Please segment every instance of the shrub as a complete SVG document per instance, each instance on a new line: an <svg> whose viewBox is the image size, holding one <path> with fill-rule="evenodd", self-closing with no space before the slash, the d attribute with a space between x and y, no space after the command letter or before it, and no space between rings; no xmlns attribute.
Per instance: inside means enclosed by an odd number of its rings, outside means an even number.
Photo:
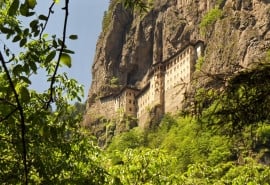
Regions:
<svg viewBox="0 0 270 185"><path fill-rule="evenodd" d="M104 14L102 22L102 29L104 33L107 32L109 26L112 20L112 13L114 10L116 6L120 1L118 0L110 0L110 2L108 10L104 12Z"/></svg>
<svg viewBox="0 0 270 185"><path fill-rule="evenodd" d="M118 150L119 151L123 151L128 148L133 149L138 147L143 146L144 140L143 131L137 127L133 129L128 132L124 132L116 136L112 139L112 141L107 150L110 151Z"/></svg>
<svg viewBox="0 0 270 185"><path fill-rule="evenodd" d="M195 67L196 71L200 71L202 66L204 62L204 57L199 57L196 62L196 63Z"/></svg>
<svg viewBox="0 0 270 185"><path fill-rule="evenodd" d="M212 9L206 13L204 17L203 17L199 26L200 26L201 34L204 35L206 34L206 32L209 28L211 26L219 19L221 18L223 14L222 10L218 9L219 8L215 8L213 9Z"/></svg>
<svg viewBox="0 0 270 185"><path fill-rule="evenodd" d="M118 85L119 83L119 79L116 77L112 77L110 81L110 85Z"/></svg>

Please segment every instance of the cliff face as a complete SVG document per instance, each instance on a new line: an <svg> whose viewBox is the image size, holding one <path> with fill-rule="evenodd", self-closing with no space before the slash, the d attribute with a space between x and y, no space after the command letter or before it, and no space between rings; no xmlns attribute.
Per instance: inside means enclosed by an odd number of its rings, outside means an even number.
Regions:
<svg viewBox="0 0 270 185"><path fill-rule="evenodd" d="M222 81L226 80L232 74L240 70L242 70L257 62L264 58L266 51L269 50L270 42L270 16L269 18L270 10L270 0L227 0L222 8L223 16L211 28L207 34L208 34L205 38L206 43L205 60L202 70L210 75L213 74L219 75ZM207 79L206 75L201 77L200 82L207 81L211 83L209 84L217 83L218 79Z"/></svg>
<svg viewBox="0 0 270 185"><path fill-rule="evenodd" d="M270 47L270 0L164 0L155 0L152 8L149 12L142 15L133 14L129 11L124 9L121 4L116 5L112 12L110 24L106 32L102 32L97 43L95 59L92 68L92 75L93 79L88 98L87 113L84 120L84 125L88 125L97 119L97 115L105 113L105 117L110 114L109 110L106 110L95 101L99 98L118 93L121 89L127 85L137 88L142 88L145 77L148 72L151 65L165 60L185 46L194 41L202 40L205 46L204 59L201 70L208 74L221 74L221 78L225 79L227 74L231 74L250 64L258 61ZM199 25L205 18L207 13L211 12L214 8L219 9L222 14L218 19L207 25L205 33L202 33L202 26ZM200 83L195 86L201 86L209 84L215 84L215 79L212 79L202 73L194 74Z"/></svg>
<svg viewBox="0 0 270 185"><path fill-rule="evenodd" d="M136 83L142 80L151 65L167 58L177 51L191 40L191 35L194 34L194 36L198 35L198 30L197 28L200 18L198 17L205 8L206 4L202 2L201 9L200 11L198 7L199 3L191 3L192 7L188 4L180 10L175 0L159 1L161 0L155 2L153 9L145 15L131 15L129 11L124 10L120 4L116 6L115 10L113 11L111 23L106 33L101 33L100 37L97 44L96 54L93 66L92 65L93 82L89 92L89 97L96 96L103 96L115 92L110 83L110 79L117 77L120 86L131 85L140 86Z"/></svg>

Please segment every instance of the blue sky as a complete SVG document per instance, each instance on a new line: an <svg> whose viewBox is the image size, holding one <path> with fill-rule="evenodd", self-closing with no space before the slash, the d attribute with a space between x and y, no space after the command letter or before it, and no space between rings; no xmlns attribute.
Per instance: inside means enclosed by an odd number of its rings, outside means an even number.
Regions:
<svg viewBox="0 0 270 185"><path fill-rule="evenodd" d="M72 67L70 68L65 67L64 71L68 72L69 78L75 78L79 83L84 85L85 91L84 89L85 94L84 101L87 97L87 96L91 81L91 68L94 58L97 39L101 31L102 17L103 19L104 11L108 8L109 0L70 0L69 12L68 29L68 35L73 34L78 34L78 40L72 41L67 42L68 47L76 53L72 57ZM63 25L63 19L64 11L60 9L62 8L65 1L64 0L60 0L60 3L55 6L54 11L56 13L53 13L47 28L46 33L52 34L56 34L59 36L61 36ZM48 9L51 3L49 0L44 0L38 1L37 12L47 15ZM32 82L33 83L32 87L37 90L41 91L47 87L46 81L42 81L42 77L37 76L37 78L33 79Z"/></svg>

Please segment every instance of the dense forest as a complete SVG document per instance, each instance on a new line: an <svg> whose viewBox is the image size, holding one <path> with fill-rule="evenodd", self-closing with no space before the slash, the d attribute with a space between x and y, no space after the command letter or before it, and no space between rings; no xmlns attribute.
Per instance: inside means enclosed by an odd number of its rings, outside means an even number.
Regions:
<svg viewBox="0 0 270 185"><path fill-rule="evenodd" d="M66 35L69 0L65 0L65 6L63 10L66 15L64 21L63 34L61 38L45 33L46 27L57 1L53 0L47 15L39 15L35 12L36 0L6 0L0 2L0 33L5 36L6 40L21 47L21 51L18 55L14 54L5 42L1 42L0 57L0 184L12 184L111 184L115 185L119 184L187 184L240 184L269 184L270 180L270 81L270 52L266 53L264 59L250 68L233 75L228 80L225 87L221 89L205 88L197 89L192 100L193 109L188 109L175 115L166 114L161 121L148 130L143 130L135 128L115 136L105 148L98 147L95 139L87 129L80 127L83 112L82 103L70 104L71 100L80 101L82 87L73 79L69 79L67 74L58 73L60 66L66 66L71 67L71 58L73 51L69 50L65 43L65 39L76 39L77 35ZM30 88L31 77L39 72L39 68L46 71L46 76L49 83L48 89L41 93ZM145 9L145 4L140 1L125 0L124 5L128 8L138 8ZM18 20L21 15L30 20L27 27Z"/></svg>
<svg viewBox="0 0 270 185"><path fill-rule="evenodd" d="M137 128L135 128L130 131L114 137L111 143L105 151L110 160L110 168L115 175L124 174L119 177L123 184L239 184L267 184L270 182L269 167L270 158L269 147L269 99L269 84L268 80L270 76L269 62L255 67L254 69L240 73L235 76L230 80L228 85L223 91L210 89L200 89L196 95L196 101L198 105L195 113L183 112L176 115L166 115L156 127L144 132Z"/></svg>

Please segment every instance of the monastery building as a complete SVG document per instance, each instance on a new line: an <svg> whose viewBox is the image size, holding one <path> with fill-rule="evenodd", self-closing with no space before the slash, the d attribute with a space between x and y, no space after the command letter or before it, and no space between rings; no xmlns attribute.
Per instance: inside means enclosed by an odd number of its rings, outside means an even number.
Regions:
<svg viewBox="0 0 270 185"><path fill-rule="evenodd" d="M138 118L138 125L143 128L147 127L147 123L152 113L155 117L160 117L169 112L174 113L182 109L182 101L184 100L186 91L190 86L191 76L195 69L196 60L203 54L203 41L199 41L194 44L190 44L179 51L171 57L165 60L152 65L148 72L148 81L142 89L137 89L133 87L126 86L117 95L102 97L99 101L105 115L115 116L118 110L121 109L126 114Z"/></svg>

